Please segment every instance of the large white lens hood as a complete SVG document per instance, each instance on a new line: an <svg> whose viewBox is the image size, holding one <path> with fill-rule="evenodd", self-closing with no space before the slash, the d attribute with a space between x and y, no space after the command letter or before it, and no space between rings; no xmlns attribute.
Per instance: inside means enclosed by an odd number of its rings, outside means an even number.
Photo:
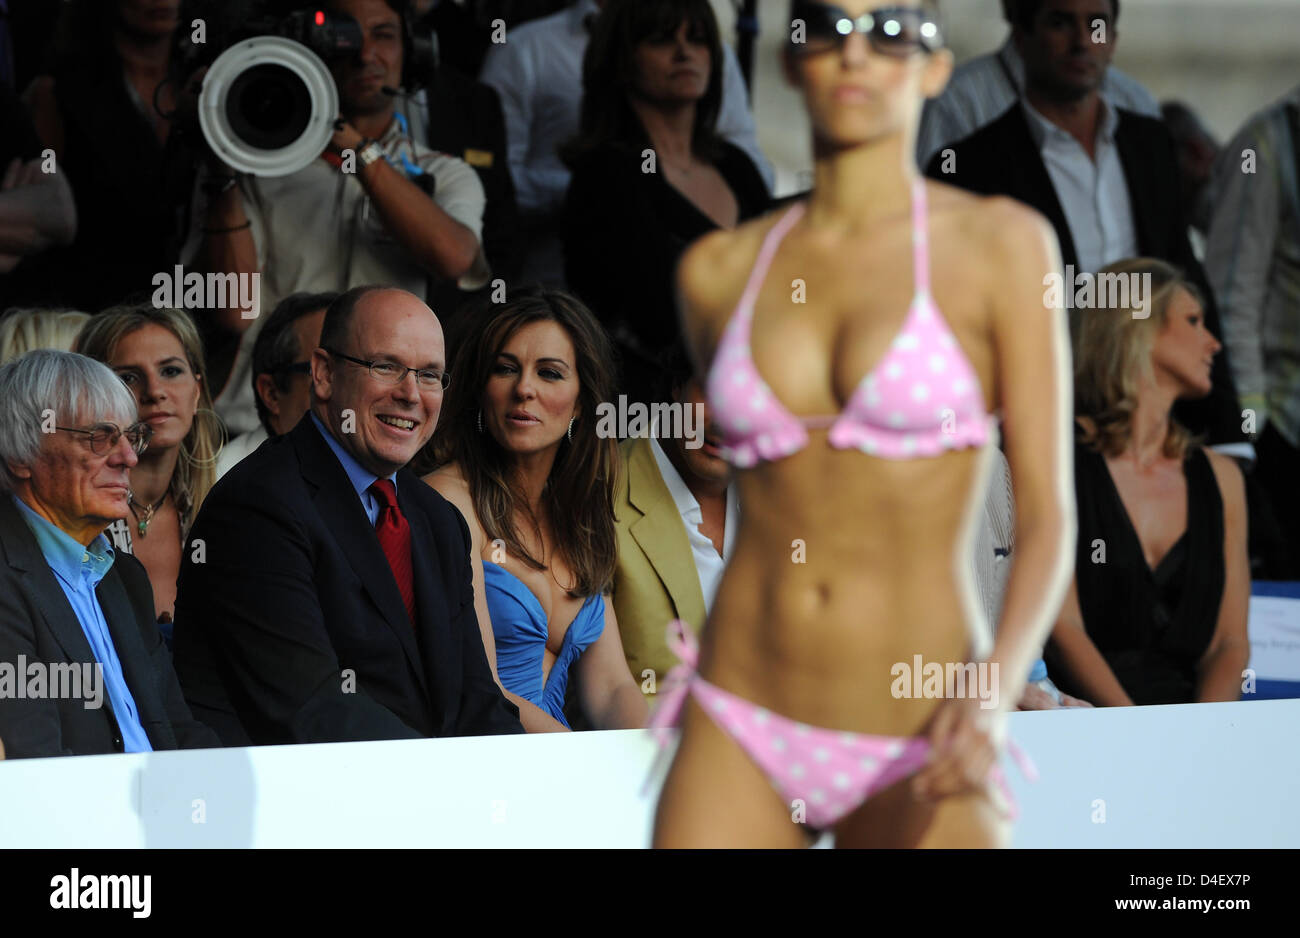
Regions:
<svg viewBox="0 0 1300 938"><path fill-rule="evenodd" d="M199 103L199 120L206 140L218 157L236 171L266 177L284 176L304 168L321 155L333 134L339 106L337 92L332 75L323 61L304 45L283 37L265 36L248 39L233 46L220 55L204 77ZM227 100L236 79L249 68L267 63L284 67L302 80L310 97L311 111L306 128L292 144L275 150L266 150L251 146L240 139L231 125L227 111Z"/></svg>

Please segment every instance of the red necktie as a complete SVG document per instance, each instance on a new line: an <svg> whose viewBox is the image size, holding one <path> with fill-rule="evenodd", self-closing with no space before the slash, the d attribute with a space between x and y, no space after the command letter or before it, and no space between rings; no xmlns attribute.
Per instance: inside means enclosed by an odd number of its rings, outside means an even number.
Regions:
<svg viewBox="0 0 1300 938"><path fill-rule="evenodd" d="M411 534L409 524L397 505L395 486L391 480L381 479L372 484L369 490L380 503L380 510L376 525L376 534L393 574L409 618L414 624L415 610L411 548Z"/></svg>

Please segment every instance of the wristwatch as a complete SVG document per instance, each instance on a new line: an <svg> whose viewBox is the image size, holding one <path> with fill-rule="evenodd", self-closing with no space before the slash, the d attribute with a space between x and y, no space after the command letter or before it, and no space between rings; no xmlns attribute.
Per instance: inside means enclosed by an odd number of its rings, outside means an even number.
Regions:
<svg viewBox="0 0 1300 938"><path fill-rule="evenodd" d="M384 152L377 141L371 140L364 143L357 152L357 157L363 169L380 159L384 158Z"/></svg>

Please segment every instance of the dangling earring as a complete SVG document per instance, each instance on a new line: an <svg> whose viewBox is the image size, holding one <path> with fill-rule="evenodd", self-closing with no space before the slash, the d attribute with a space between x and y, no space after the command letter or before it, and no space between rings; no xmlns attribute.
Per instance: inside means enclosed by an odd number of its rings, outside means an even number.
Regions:
<svg viewBox="0 0 1300 938"><path fill-rule="evenodd" d="M186 439L189 445L181 445L178 462L189 468L211 468L217 465L220 452L229 440L229 435L217 412L207 408L197 408L194 415L194 423ZM198 449L210 450L206 456L198 456L193 452ZM198 427L201 419L206 426Z"/></svg>
<svg viewBox="0 0 1300 938"><path fill-rule="evenodd" d="M571 443L573 439L573 425L576 417L570 419L567 433L568 439Z"/></svg>
<svg viewBox="0 0 1300 938"><path fill-rule="evenodd" d="M478 411L477 424L477 428L480 433L484 432L483 431L482 412L481 409Z"/></svg>

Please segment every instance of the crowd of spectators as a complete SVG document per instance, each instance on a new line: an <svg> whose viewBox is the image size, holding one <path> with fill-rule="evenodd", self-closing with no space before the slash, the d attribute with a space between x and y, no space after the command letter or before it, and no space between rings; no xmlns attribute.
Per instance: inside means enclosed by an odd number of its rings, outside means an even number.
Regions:
<svg viewBox="0 0 1300 938"><path fill-rule="evenodd" d="M317 160L278 178L239 173L182 126L203 74L184 74L177 42L194 0L68 0L55 15L9 0L12 46L0 42L0 408L0 661L101 664L107 705L97 712L59 699L0 699L0 754L16 757L214 746L642 727L672 660L663 631L670 618L702 630L741 522L730 466L720 457L701 378L683 353L673 271L691 241L769 211L773 195L740 68L706 0L580 0L566 5L436 0L325 0L326 8L359 24L363 47L329 63L341 106L333 137ZM1049 220L1061 245L1075 363L1078 550L1074 584L1019 704L1026 709L1237 699L1247 658L1246 615L1252 577L1300 580L1300 87L1259 112L1222 149L1184 103L1164 105L1110 64L1120 36L1120 0L1003 0L1008 36L999 50L964 64L924 113L916 160L933 182L1026 202ZM997 453L972 558L982 614L995 624L1015 546L1009 475ZM697 442L662 423L621 440L601 430L601 408L644 402L701 413ZM233 289L219 302L158 302L157 285L185 270L259 284L253 315ZM1151 283L1147 297L1074 299L1074 272ZM433 60L415 69L415 41L433 46Z"/></svg>

